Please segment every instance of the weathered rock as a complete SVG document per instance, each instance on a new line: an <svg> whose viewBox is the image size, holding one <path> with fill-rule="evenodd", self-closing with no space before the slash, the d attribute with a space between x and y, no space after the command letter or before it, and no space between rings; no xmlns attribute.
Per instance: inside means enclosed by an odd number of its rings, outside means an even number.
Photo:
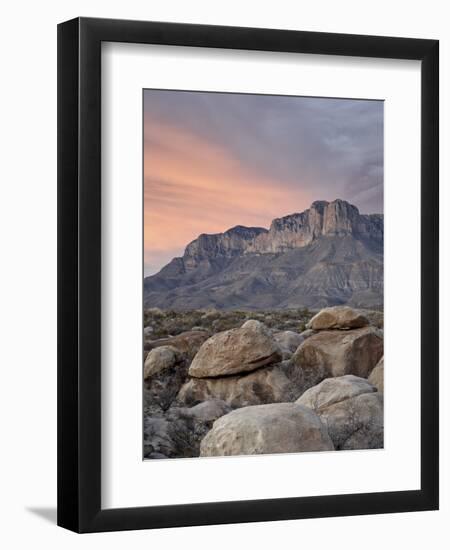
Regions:
<svg viewBox="0 0 450 550"><path fill-rule="evenodd" d="M284 331L273 332L273 338L280 348L282 355L283 359L289 359L292 355L303 342L304 338L300 334L289 330Z"/></svg>
<svg viewBox="0 0 450 550"><path fill-rule="evenodd" d="M382 448L384 443L383 400L383 396L378 392L364 393L355 397L341 401L318 411L319 416L327 427L330 436L337 450L368 449Z"/></svg>
<svg viewBox="0 0 450 550"><path fill-rule="evenodd" d="M301 370L291 364L277 364L277 365L261 368L253 372L241 375L215 378L192 378L183 385L177 397L177 402L192 405L206 400L215 399L223 400L233 408L270 403L294 401L303 392L304 382L304 377Z"/></svg>
<svg viewBox="0 0 450 550"><path fill-rule="evenodd" d="M144 363L144 380L174 366L180 359L180 354L177 349L171 346L161 346L150 351Z"/></svg>
<svg viewBox="0 0 450 550"><path fill-rule="evenodd" d="M305 340L292 357L292 361L307 372L315 373L317 379L322 375L321 380L332 376L342 376L348 374L353 374L366 379L383 354L383 340L380 336L379 330L373 327L366 327L349 331L321 331Z"/></svg>
<svg viewBox="0 0 450 550"><path fill-rule="evenodd" d="M215 420L232 410L223 402L216 400L202 403L192 408L171 408L163 415L156 415L145 417L144 422L144 456L151 459L160 458L189 457L199 456L201 441L211 428Z"/></svg>
<svg viewBox="0 0 450 550"><path fill-rule="evenodd" d="M368 319L358 310L356 310L347 306L335 306L322 309L311 319L306 327L315 330L344 329L350 329L361 328L369 325Z"/></svg>
<svg viewBox="0 0 450 550"><path fill-rule="evenodd" d="M191 331L183 332L178 335L166 338L163 338L156 340L145 341L144 346L144 350L151 350L163 346L171 346L175 348L189 359L192 359L198 351L202 344L209 338L210 334L203 330L199 330L195 331Z"/></svg>
<svg viewBox="0 0 450 550"><path fill-rule="evenodd" d="M384 393L384 358L383 356L370 374L369 378L369 382L375 386L380 393Z"/></svg>
<svg viewBox="0 0 450 550"><path fill-rule="evenodd" d="M194 358L189 369L190 376L200 378L221 376L253 371L263 366L273 364L281 360L281 352L271 335L269 330L259 321L249 320L241 328L237 328L218 333L214 335L205 341Z"/></svg>
<svg viewBox="0 0 450 550"><path fill-rule="evenodd" d="M200 448L200 456L218 456L241 455L287 453L334 450L334 446L324 426L317 415L310 409L294 403L281 403L247 407L236 410L218 419L201 443Z"/></svg>
<svg viewBox="0 0 450 550"><path fill-rule="evenodd" d="M345 376L333 378L327 378L317 385L305 391L296 403L309 407L318 412L336 403L355 397L364 393L373 393L375 390L374 386L365 379L352 375L345 375Z"/></svg>

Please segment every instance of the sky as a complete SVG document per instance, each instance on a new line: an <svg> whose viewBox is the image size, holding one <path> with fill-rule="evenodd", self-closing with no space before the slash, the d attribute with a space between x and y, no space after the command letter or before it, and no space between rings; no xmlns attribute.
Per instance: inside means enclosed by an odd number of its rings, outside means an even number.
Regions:
<svg viewBox="0 0 450 550"><path fill-rule="evenodd" d="M237 225L269 227L272 219L307 209L314 200L344 199L357 206L361 213L383 213L383 102L379 101L158 90L144 90L144 272L146 276L157 272L174 257L182 256L186 245L202 233L219 233Z"/></svg>

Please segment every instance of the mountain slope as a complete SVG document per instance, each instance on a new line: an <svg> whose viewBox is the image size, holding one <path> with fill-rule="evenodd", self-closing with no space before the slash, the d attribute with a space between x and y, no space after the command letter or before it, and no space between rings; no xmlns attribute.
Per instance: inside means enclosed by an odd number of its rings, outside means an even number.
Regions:
<svg viewBox="0 0 450 550"><path fill-rule="evenodd" d="M302 307L316 308L346 303L362 307L377 307L383 304L383 215L361 215L356 207L341 199L332 202L316 201L305 211L273 220L270 229L237 227L216 235L201 235L187 246L183 258L175 258L158 273L144 279L144 306L179 309L192 309L212 307L223 309L258 309Z"/></svg>

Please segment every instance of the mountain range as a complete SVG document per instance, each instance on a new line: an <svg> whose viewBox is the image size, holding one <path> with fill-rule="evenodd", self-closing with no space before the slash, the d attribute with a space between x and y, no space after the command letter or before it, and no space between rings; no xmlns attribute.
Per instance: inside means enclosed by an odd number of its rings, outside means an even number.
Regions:
<svg viewBox="0 0 450 550"><path fill-rule="evenodd" d="M383 308L383 250L384 222L382 214L360 214L357 207L341 199L330 202L317 200L305 211L274 219L269 228L237 226L217 234L202 234L186 246L183 256L172 260L156 274L144 279L144 306L186 310L203 308L234 309L280 309L304 307L316 309L331 305L347 304L359 307Z"/></svg>

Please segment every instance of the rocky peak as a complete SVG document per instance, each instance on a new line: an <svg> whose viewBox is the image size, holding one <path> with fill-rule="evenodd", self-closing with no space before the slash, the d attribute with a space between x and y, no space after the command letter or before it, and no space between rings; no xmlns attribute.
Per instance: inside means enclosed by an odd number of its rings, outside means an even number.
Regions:
<svg viewBox="0 0 450 550"><path fill-rule="evenodd" d="M345 235L352 234L356 229L358 221L360 215L358 209L353 205L343 200L337 199L326 206L324 210L322 233L326 235L344 236Z"/></svg>
<svg viewBox="0 0 450 550"><path fill-rule="evenodd" d="M222 233L214 234L202 234L196 239L187 245L183 258L186 265L188 267L201 261L217 257L231 257L243 254L246 250L251 242L259 235L267 233L267 229L255 227L247 227L238 225Z"/></svg>
<svg viewBox="0 0 450 550"><path fill-rule="evenodd" d="M187 269L193 268L203 261L209 261L215 258L228 258L255 253L263 254L268 253L277 253L296 248L307 246L320 237L329 237L354 235L357 239L362 237L383 241L383 216L379 214L361 215L357 207L340 198L330 202L322 200L314 201L308 209L299 213L295 213L273 220L269 230L262 228L254 227L236 226L222 233L214 234L202 234L187 246L183 258L184 264Z"/></svg>

